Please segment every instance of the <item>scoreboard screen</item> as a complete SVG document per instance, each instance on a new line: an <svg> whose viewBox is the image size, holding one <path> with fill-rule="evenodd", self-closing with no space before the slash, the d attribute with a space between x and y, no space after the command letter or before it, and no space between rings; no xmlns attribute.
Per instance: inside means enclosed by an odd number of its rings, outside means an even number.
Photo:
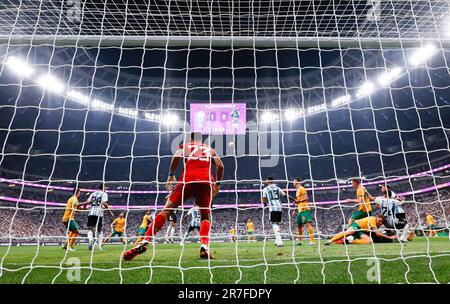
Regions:
<svg viewBox="0 0 450 304"><path fill-rule="evenodd" d="M245 134L246 130L246 103L217 103L213 104L205 103L190 103L190 124L191 132L200 132L204 135L237 134Z"/></svg>

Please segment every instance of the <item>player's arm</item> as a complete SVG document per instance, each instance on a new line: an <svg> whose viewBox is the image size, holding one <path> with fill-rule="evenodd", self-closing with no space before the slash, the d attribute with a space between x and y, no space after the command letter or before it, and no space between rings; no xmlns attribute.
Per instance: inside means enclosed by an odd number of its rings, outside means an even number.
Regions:
<svg viewBox="0 0 450 304"><path fill-rule="evenodd" d="M108 210L109 213L111 217L114 217L114 215L109 205L108 206L108 202L104 202L103 204L103 208Z"/></svg>
<svg viewBox="0 0 450 304"><path fill-rule="evenodd" d="M215 151L212 157L214 163L216 167L216 181L214 185L213 192L213 197L217 196L220 190L220 184L223 178L224 170L224 166L222 161Z"/></svg>
<svg viewBox="0 0 450 304"><path fill-rule="evenodd" d="M166 184L166 189L167 191L171 191L173 188L173 184L176 179L175 176L176 169L177 169L181 159L182 159L183 151L181 147L175 152L175 153L172 158L169 168L169 173L168 178Z"/></svg>

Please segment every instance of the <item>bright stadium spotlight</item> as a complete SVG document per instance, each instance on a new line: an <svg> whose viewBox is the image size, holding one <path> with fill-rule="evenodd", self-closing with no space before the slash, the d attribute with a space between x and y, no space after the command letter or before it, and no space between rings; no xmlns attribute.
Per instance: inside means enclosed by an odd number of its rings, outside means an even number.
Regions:
<svg viewBox="0 0 450 304"><path fill-rule="evenodd" d="M351 100L351 96L349 95L346 95L338 97L333 100L332 100L331 104L333 107L337 107L342 105L345 104L349 103Z"/></svg>
<svg viewBox="0 0 450 304"><path fill-rule="evenodd" d="M50 74L46 74L39 77L37 83L45 90L47 90L57 94L59 94L63 93L65 89L65 85L58 80L57 78Z"/></svg>
<svg viewBox="0 0 450 304"><path fill-rule="evenodd" d="M437 51L437 50L436 46L430 43L416 50L409 59L408 62L413 66L418 66L424 63L434 55Z"/></svg>
<svg viewBox="0 0 450 304"><path fill-rule="evenodd" d="M114 106L110 104L104 102L97 99L94 99L91 104L93 108L101 110L111 111L114 110Z"/></svg>
<svg viewBox="0 0 450 304"><path fill-rule="evenodd" d="M285 111L285 118L290 121L291 121L297 118L297 113L295 109L289 109Z"/></svg>
<svg viewBox="0 0 450 304"><path fill-rule="evenodd" d="M73 100L81 103L86 105L89 104L89 97L85 95L80 92L75 90L72 90L67 93L67 97Z"/></svg>
<svg viewBox="0 0 450 304"><path fill-rule="evenodd" d="M375 85L371 82L367 81L369 82L364 83L358 90L356 94L356 97L359 98L367 96L371 94L375 89Z"/></svg>
<svg viewBox="0 0 450 304"><path fill-rule="evenodd" d="M9 56L6 61L6 65L15 73L18 75L23 77L27 77L31 76L34 72L33 68L27 64L27 63L20 59L14 56Z"/></svg>
<svg viewBox="0 0 450 304"><path fill-rule="evenodd" d="M265 111L261 116L261 121L264 123L269 123L274 121L279 120L279 115L276 114L269 111Z"/></svg>
<svg viewBox="0 0 450 304"><path fill-rule="evenodd" d="M174 113L168 113L164 115L163 114L162 121L167 127L170 127L174 125L178 122L178 116Z"/></svg>
<svg viewBox="0 0 450 304"><path fill-rule="evenodd" d="M123 115L133 117L137 117L138 115L138 111L134 109L129 108L119 107L117 110L117 112Z"/></svg>
<svg viewBox="0 0 450 304"><path fill-rule="evenodd" d="M378 78L378 83L383 86L386 86L391 82L400 76L402 72L402 70L400 67L396 67L388 71L383 72Z"/></svg>

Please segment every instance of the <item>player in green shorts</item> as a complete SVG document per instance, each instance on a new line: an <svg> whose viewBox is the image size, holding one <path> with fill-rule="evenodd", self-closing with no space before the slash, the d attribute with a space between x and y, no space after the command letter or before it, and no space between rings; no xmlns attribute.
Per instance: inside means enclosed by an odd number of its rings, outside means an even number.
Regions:
<svg viewBox="0 0 450 304"><path fill-rule="evenodd" d="M366 212L360 210L356 210L358 211L353 212L351 216L352 221L358 220L372 215L372 211Z"/></svg>

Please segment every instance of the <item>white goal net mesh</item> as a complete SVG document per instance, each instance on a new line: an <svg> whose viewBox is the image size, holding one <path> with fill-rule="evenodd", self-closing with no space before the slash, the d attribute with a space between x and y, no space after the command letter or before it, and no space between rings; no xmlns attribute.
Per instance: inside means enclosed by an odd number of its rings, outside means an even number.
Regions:
<svg viewBox="0 0 450 304"><path fill-rule="evenodd" d="M202 0L92 1L6 0L0 3L0 283L379 283L450 282L446 266L449 260L450 180L450 79L449 74L450 4L443 0L295 0L247 1ZM122 255L137 240L145 212L150 212L150 221L163 207L168 193L165 186L173 153L191 131L196 104L243 106L244 132L224 135L220 126L204 136L205 143L212 145L224 162L225 172L220 192L212 204L210 249L216 259L199 260L195 219L187 212L196 202L186 201L176 212L176 224L167 223L144 255L132 261L123 261ZM410 241L372 236L370 244L360 245L352 239L367 240L362 236L343 237L344 244L324 245L331 237L349 229L349 221L358 209L357 192L352 186L352 179L360 179L371 197L383 197L380 185L389 186L405 213ZM83 202L104 182L114 218L106 213L103 222L103 240L114 233L103 249L88 250L87 210L78 210L74 216L76 229L62 222L67 203L75 188L82 190L78 202ZM280 200L283 214L274 226L271 209L264 206L263 191L268 176L288 195ZM292 199L296 197L295 178L306 188L310 210L304 213ZM79 231L72 250L61 250L71 229ZM121 212L126 220L123 233L115 220ZM371 205L373 217L380 212L375 199ZM388 237L390 230L382 226L377 232ZM401 237L404 229L394 229L394 236ZM94 234L97 245L102 242L100 234Z"/></svg>

